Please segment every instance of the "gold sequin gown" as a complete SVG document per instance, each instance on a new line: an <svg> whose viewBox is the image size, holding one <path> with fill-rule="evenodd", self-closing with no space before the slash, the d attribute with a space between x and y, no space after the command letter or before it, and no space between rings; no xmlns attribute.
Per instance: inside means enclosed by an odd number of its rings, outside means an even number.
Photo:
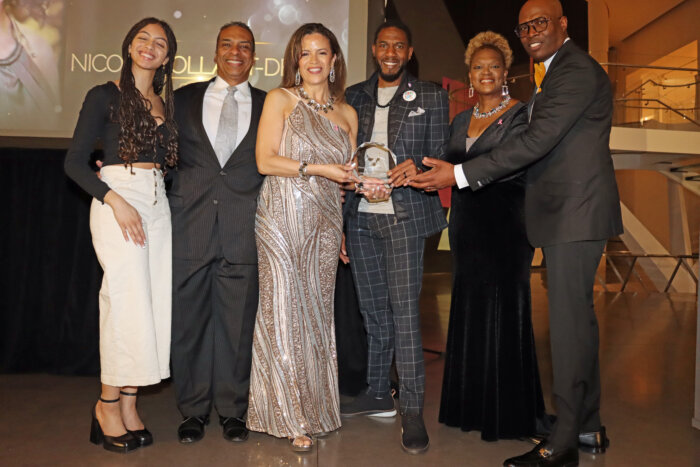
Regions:
<svg viewBox="0 0 700 467"><path fill-rule="evenodd" d="M260 192L255 224L259 271L260 295L255 327L247 425L250 430L263 432L279 437L295 437L305 434L331 431L340 427L336 348L334 330L334 295L335 279L342 234L342 215L339 188L337 184L323 177L313 176L306 180L296 177L267 176ZM292 159L311 163L345 163L350 159L352 150L348 134L299 100L285 123L279 153Z"/></svg>

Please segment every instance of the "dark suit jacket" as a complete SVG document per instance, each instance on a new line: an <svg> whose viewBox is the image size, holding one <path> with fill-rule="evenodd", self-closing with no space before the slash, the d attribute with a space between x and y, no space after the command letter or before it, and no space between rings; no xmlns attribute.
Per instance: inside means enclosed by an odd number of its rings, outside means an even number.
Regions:
<svg viewBox="0 0 700 467"><path fill-rule="evenodd" d="M455 116L450 126L450 137L447 154L445 159L453 164L459 164L480 156L497 146L499 142L504 141L524 131L527 127L527 109L524 103L518 103L503 114L499 120L487 127L466 153L465 148L468 131L472 118L473 108L462 112Z"/></svg>
<svg viewBox="0 0 700 467"><path fill-rule="evenodd" d="M449 106L447 92L433 83L420 81L406 72L390 105L388 121L388 146L397 155L397 164L409 159L413 159L417 167L421 167L422 157L427 156L443 158L449 134ZM393 189L392 198L395 214L400 221L407 223L415 235L428 236L445 228L447 224L437 193L428 193L408 187ZM346 91L346 101L358 112L358 125L357 145L371 140L374 124L378 76L376 72L368 80L349 87ZM361 197L350 192L346 198L345 215L355 215ZM404 93L409 90L414 90L416 97L413 101L403 99Z"/></svg>
<svg viewBox="0 0 700 467"><path fill-rule="evenodd" d="M248 132L222 169L206 133L202 121L203 98L210 81L191 84L175 91L175 117L179 132L179 160L177 169L171 171L173 182L168 194L171 209L173 233L173 257L177 259L194 260L203 258L216 232L223 249L223 254L228 262L236 264L257 264L257 258L254 229L258 193L264 177L258 173L255 157L255 147L258 125L266 93L251 86L252 105L251 120Z"/></svg>
<svg viewBox="0 0 700 467"><path fill-rule="evenodd" d="M520 169L527 168L527 183L525 209L528 237L533 246L538 247L577 241L606 239L622 232L622 225L618 193L609 146L612 112L612 95L608 76L596 61L569 40L561 47L551 63L542 83L542 91L534 96L530 104L532 111L528 129L483 156L468 161L462 167L470 186L475 190Z"/></svg>

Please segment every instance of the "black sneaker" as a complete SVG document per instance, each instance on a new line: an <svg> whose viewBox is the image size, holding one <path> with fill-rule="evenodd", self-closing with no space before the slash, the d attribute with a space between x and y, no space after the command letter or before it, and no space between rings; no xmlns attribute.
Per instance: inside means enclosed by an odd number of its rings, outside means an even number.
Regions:
<svg viewBox="0 0 700 467"><path fill-rule="evenodd" d="M429 446L429 438L425 427L423 418L421 414L415 415L402 415L402 437L401 444L404 451L411 454L419 454L425 452Z"/></svg>
<svg viewBox="0 0 700 467"><path fill-rule="evenodd" d="M365 415L377 417L391 417L395 416L397 412L394 405L394 400L388 395L382 398L377 398L365 392L363 392L349 402L345 403L341 403L340 408L341 416L348 417L359 415Z"/></svg>

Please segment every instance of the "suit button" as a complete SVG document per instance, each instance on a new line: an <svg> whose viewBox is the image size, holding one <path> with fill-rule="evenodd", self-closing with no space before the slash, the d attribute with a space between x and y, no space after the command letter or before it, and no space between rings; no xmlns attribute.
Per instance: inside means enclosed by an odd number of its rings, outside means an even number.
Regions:
<svg viewBox="0 0 700 467"><path fill-rule="evenodd" d="M218 205L218 200L216 199L214 199L213 202L214 205Z"/></svg>
<svg viewBox="0 0 700 467"><path fill-rule="evenodd" d="M219 174L222 176L225 176L226 174L226 172L222 170L221 170Z"/></svg>

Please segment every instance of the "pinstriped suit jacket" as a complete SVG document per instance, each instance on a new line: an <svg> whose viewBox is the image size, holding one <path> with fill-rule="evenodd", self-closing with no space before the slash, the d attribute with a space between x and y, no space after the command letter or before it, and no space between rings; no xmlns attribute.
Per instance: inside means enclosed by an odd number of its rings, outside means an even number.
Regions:
<svg viewBox="0 0 700 467"><path fill-rule="evenodd" d="M421 81L405 72L403 78L390 104L388 130L388 146L397 155L397 164L412 158L417 167L421 167L421 161L424 155L443 159L449 135L449 110L448 97L445 90L432 83ZM447 224L437 193L428 193L408 187L395 189L392 194L394 210L398 220L406 223L409 230L420 236L429 236L445 228ZM346 91L346 101L357 111L359 124L357 139L358 144L371 140L374 124L374 116L376 108L376 90L378 82L378 74L376 73L368 80L349 87ZM345 204L345 214L351 216L355 215L361 197L349 192ZM416 94L415 100L409 101L404 99L404 93L411 90Z"/></svg>
<svg viewBox="0 0 700 467"><path fill-rule="evenodd" d="M266 93L251 86L252 105L251 120L248 132L222 169L202 123L203 98L210 81L189 84L175 92L175 117L179 132L179 160L177 169L171 171L172 185L168 193L172 216L173 238L173 255L174 259L197 260L205 255L213 239L217 235L227 261L236 264L257 264L257 258L254 229L258 193L264 177L258 173L255 158L255 146L258 125Z"/></svg>

